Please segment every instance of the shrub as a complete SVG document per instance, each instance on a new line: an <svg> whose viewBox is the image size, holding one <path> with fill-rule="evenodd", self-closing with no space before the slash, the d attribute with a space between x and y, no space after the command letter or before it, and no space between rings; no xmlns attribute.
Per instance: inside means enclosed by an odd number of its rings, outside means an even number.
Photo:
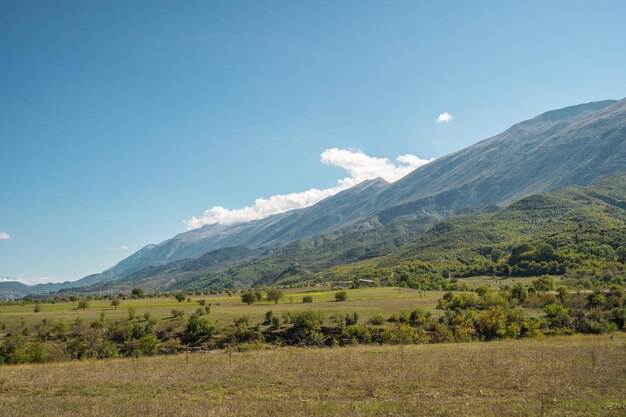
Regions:
<svg viewBox="0 0 626 417"><path fill-rule="evenodd" d="M347 327L343 332L343 337L351 339L357 341L361 343L370 343L372 340L372 331L368 327L361 325L352 325Z"/></svg>
<svg viewBox="0 0 626 417"><path fill-rule="evenodd" d="M246 292L242 294L241 297L242 302L247 304L250 305L257 301L257 297L256 297L255 293L250 292Z"/></svg>
<svg viewBox="0 0 626 417"><path fill-rule="evenodd" d="M547 275L543 275L538 278L532 281L532 284L534 288L538 291L550 291L554 289L555 285L554 279L551 276Z"/></svg>
<svg viewBox="0 0 626 417"><path fill-rule="evenodd" d="M382 313L378 312L379 313L375 313L369 320L370 324L375 325L382 325L384 322L384 317Z"/></svg>
<svg viewBox="0 0 626 417"><path fill-rule="evenodd" d="M87 309L89 307L89 303L87 299L81 299L78 304L78 308L83 310L83 311Z"/></svg>
<svg viewBox="0 0 626 417"><path fill-rule="evenodd" d="M187 342L193 343L197 343L206 340L210 339L213 335L215 331L215 327L211 324L209 320L203 316L199 316L194 314L190 318L185 329L183 337Z"/></svg>
<svg viewBox="0 0 626 417"><path fill-rule="evenodd" d="M356 312L352 313L347 313L344 318L344 321L347 326L354 325L358 324L359 314Z"/></svg>
<svg viewBox="0 0 626 417"><path fill-rule="evenodd" d="M134 296L138 298L144 298L145 296L143 289L139 288L134 288L131 293Z"/></svg>
<svg viewBox="0 0 626 417"><path fill-rule="evenodd" d="M271 327L275 330L279 329L280 327L280 321L279 317L275 316L274 315L271 319Z"/></svg>
<svg viewBox="0 0 626 417"><path fill-rule="evenodd" d="M184 315L184 311L176 309L172 309L171 311L172 317L179 319L182 319Z"/></svg>
<svg viewBox="0 0 626 417"><path fill-rule="evenodd" d="M302 300L303 303L312 303L313 301L313 300L312 296L304 296Z"/></svg>
<svg viewBox="0 0 626 417"><path fill-rule="evenodd" d="M339 302L342 302L347 300L348 296L347 292L342 290L343 291L337 291L335 294L335 300Z"/></svg>
<svg viewBox="0 0 626 417"><path fill-rule="evenodd" d="M139 351L144 355L151 355L156 354L159 341L155 335L151 333L145 335L139 339Z"/></svg>
<svg viewBox="0 0 626 417"><path fill-rule="evenodd" d="M478 318L478 329L481 335L487 340L504 336L506 331L506 315L504 311L499 305L482 313Z"/></svg>

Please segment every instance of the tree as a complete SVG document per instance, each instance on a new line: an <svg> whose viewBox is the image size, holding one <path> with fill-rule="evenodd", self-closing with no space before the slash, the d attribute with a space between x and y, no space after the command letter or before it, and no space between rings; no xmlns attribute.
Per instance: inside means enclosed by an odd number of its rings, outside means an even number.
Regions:
<svg viewBox="0 0 626 417"><path fill-rule="evenodd" d="M547 261L545 262L552 260L554 256L554 248L551 244L543 243L538 246L536 250L536 259L539 261Z"/></svg>
<svg viewBox="0 0 626 417"><path fill-rule="evenodd" d="M621 246L617 248L616 253L617 259L622 263L626 263L626 248L623 246Z"/></svg>
<svg viewBox="0 0 626 417"><path fill-rule="evenodd" d="M118 306L119 306L121 302L120 301L118 298L113 298L115 299L111 300L111 306L113 306L116 311L117 307Z"/></svg>
<svg viewBox="0 0 626 417"><path fill-rule="evenodd" d="M184 311L176 309L172 309L171 311L172 317L179 319L183 319L182 318L184 315Z"/></svg>
<svg viewBox="0 0 626 417"><path fill-rule="evenodd" d="M348 297L348 295L346 291L337 291L335 294L335 300L339 302L346 301Z"/></svg>
<svg viewBox="0 0 626 417"><path fill-rule="evenodd" d="M250 305L257 301L257 298L255 293L251 292L246 292L242 294L241 297L242 302L247 304Z"/></svg>
<svg viewBox="0 0 626 417"><path fill-rule="evenodd" d="M312 296L304 296L302 300L303 303L312 303L313 301Z"/></svg>
<svg viewBox="0 0 626 417"><path fill-rule="evenodd" d="M538 278L532 281L532 284L534 288L538 291L549 291L553 290L555 285L554 280L551 276L547 275L543 275Z"/></svg>
<svg viewBox="0 0 626 417"><path fill-rule="evenodd" d="M74 310L75 306L75 302L78 301L78 297L74 295L70 295L68 299L72 302L73 306L72 307Z"/></svg>
<svg viewBox="0 0 626 417"><path fill-rule="evenodd" d="M138 298L144 298L145 295L143 289L139 288L134 288L131 293L132 295L137 297Z"/></svg>
<svg viewBox="0 0 626 417"><path fill-rule="evenodd" d="M207 318L203 316L199 316L194 314L190 318L187 325L185 330L184 337L188 342L196 343L211 338L215 331L215 328Z"/></svg>
<svg viewBox="0 0 626 417"><path fill-rule="evenodd" d="M86 310L87 307L88 309L89 303L86 299L81 299L78 304L78 308L84 310L82 311Z"/></svg>
<svg viewBox="0 0 626 417"><path fill-rule="evenodd" d="M283 291L278 288L271 288L267 290L266 291L266 296L268 301L272 301L276 304L278 304L278 301L284 296Z"/></svg>
<svg viewBox="0 0 626 417"><path fill-rule="evenodd" d="M477 322L479 332L487 340L497 337L503 337L506 333L506 314L500 305L489 310L485 311L478 317Z"/></svg>
<svg viewBox="0 0 626 417"><path fill-rule="evenodd" d="M175 295L175 297L177 301L182 303L187 297L186 293L184 292L180 292Z"/></svg>
<svg viewBox="0 0 626 417"><path fill-rule="evenodd" d="M36 313L39 312L41 312L41 307L39 303L36 303L33 311Z"/></svg>
<svg viewBox="0 0 626 417"><path fill-rule="evenodd" d="M156 336L152 333L149 333L140 338L139 343L139 350L142 354L147 355L152 355L156 353L159 342Z"/></svg>
<svg viewBox="0 0 626 417"><path fill-rule="evenodd" d="M498 261L502 256L502 251L499 249L496 248L491 251L491 258L492 262L497 263Z"/></svg>

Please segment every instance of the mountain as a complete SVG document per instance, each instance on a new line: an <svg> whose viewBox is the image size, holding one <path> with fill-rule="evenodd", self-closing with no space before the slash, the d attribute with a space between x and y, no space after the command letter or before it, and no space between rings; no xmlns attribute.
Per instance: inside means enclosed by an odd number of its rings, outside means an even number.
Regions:
<svg viewBox="0 0 626 417"><path fill-rule="evenodd" d="M497 205L502 206L534 193L548 192L573 184L587 184L597 178L626 169L626 99L619 101L610 100L584 104L548 112L529 120L517 124L500 134L437 160L414 171L380 193L378 199L395 202L380 214L381 221L388 221L399 216L410 215L421 211L449 215L465 207Z"/></svg>
<svg viewBox="0 0 626 417"><path fill-rule="evenodd" d="M353 187L321 201L314 206L303 209L290 211L259 220L226 226L217 224L206 225L200 228L180 234L157 245L149 245L102 273L88 276L76 282L74 287L88 286L120 279L149 266L160 266L178 260L197 257L216 249L241 246L256 248L283 244L287 242L341 229L373 215L382 208L378 206L374 196L391 184L380 178L360 183Z"/></svg>
<svg viewBox="0 0 626 417"><path fill-rule="evenodd" d="M492 211L532 194L552 191L573 184L585 185L602 176L626 170L626 99L619 101L611 100L589 103L547 112L534 118L517 124L500 134L425 165L391 185L380 179L365 182L305 209L295 210L252 222L230 225L209 225L180 234L157 245L149 245L102 273L89 276L75 282L73 286L89 286L124 279L148 267L157 267L185 259L193 259L220 248L245 247L254 251L269 250L275 251L282 246L302 240L310 242L316 237L336 233L343 237L360 228L375 225L384 236L386 226L392 227L405 221L418 229L431 223L459 213L470 211ZM247 253L241 260L251 256Z"/></svg>
<svg viewBox="0 0 626 417"><path fill-rule="evenodd" d="M476 213L456 215L437 223L425 233L383 256L328 268L316 274L297 273L285 278L275 274L274 280L283 283L314 281L321 278L327 281L344 281L359 278L369 279L395 277L402 279L417 279L421 276L435 275L440 277L443 271L460 276L503 274L505 269L511 274L524 276L577 271L577 276L625 276L626 266L623 260L619 261L618 247L626 247L626 174L613 174L599 179L586 186L570 186L552 193L527 196L494 213ZM547 243L555 250L555 255L548 259L537 259L536 248ZM238 268L230 268L230 276L237 276ZM520 249L526 255L515 258L514 253ZM492 255L496 250L500 254L494 263Z"/></svg>
<svg viewBox="0 0 626 417"><path fill-rule="evenodd" d="M31 293L31 287L28 286L17 281L10 280L9 278L0 278L0 300L5 300L20 299Z"/></svg>

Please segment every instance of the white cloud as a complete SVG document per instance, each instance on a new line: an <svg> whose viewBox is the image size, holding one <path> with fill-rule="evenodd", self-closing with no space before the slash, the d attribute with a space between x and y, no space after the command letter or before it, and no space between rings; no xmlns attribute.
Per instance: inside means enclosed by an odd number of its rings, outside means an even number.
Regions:
<svg viewBox="0 0 626 417"><path fill-rule="evenodd" d="M0 232L0 240L7 240L11 238L11 237L8 233L2 232Z"/></svg>
<svg viewBox="0 0 626 417"><path fill-rule="evenodd" d="M448 123L454 119L456 117L446 112L444 112L437 117L436 122L437 124L442 123Z"/></svg>
<svg viewBox="0 0 626 417"><path fill-rule="evenodd" d="M0 282L17 281L27 285L34 285L38 284L47 283L59 282L59 281L47 276L37 277L25 277L21 275L20 277L16 278L1 277Z"/></svg>
<svg viewBox="0 0 626 417"><path fill-rule="evenodd" d="M200 218L194 216L184 222L188 229L194 229L209 224L220 224L227 225L255 220L291 210L310 206L326 198L366 180L373 179L380 177L389 182L396 181L415 169L432 161L419 158L410 154L398 156L395 163L383 158L370 157L359 150L349 150L333 148L324 151L320 156L320 161L325 164L339 167L344 169L348 172L349 176L338 180L336 186L324 189L313 188L306 191L257 199L253 205L238 209L229 209L219 206L206 210Z"/></svg>
<svg viewBox="0 0 626 417"><path fill-rule="evenodd" d="M123 245L122 244L121 249L125 251L129 249L129 247L125 245Z"/></svg>

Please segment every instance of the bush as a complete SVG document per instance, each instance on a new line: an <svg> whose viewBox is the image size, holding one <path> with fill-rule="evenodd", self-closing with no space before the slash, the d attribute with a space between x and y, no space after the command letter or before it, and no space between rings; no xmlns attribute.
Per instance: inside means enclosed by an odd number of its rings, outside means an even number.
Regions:
<svg viewBox="0 0 626 417"><path fill-rule="evenodd" d="M339 302L342 302L347 300L348 296L347 292L345 291L337 291L335 294L335 300Z"/></svg>
<svg viewBox="0 0 626 417"><path fill-rule="evenodd" d="M382 325L384 322L384 317L382 313L378 312L379 313L375 313L369 320L370 324L375 325Z"/></svg>
<svg viewBox="0 0 626 417"><path fill-rule="evenodd" d="M550 291L554 289L555 285L554 279L551 276L547 275L543 275L538 278L532 281L532 284L534 288L538 291Z"/></svg>
<svg viewBox="0 0 626 417"><path fill-rule="evenodd" d="M506 332L506 315L504 311L499 305L493 308L484 312L479 316L477 321L479 333L486 339L489 340L498 337L504 336Z"/></svg>
<svg viewBox="0 0 626 417"><path fill-rule="evenodd" d="M312 296L304 296L302 300L303 303L312 303L313 301L313 300Z"/></svg>
<svg viewBox="0 0 626 417"><path fill-rule="evenodd" d="M156 354L159 341L155 335L151 333L145 335L139 339L139 351L144 355L151 355Z"/></svg>
<svg viewBox="0 0 626 417"><path fill-rule="evenodd" d="M250 292L246 292L242 294L241 297L242 302L247 304L250 305L257 301L257 297L256 297L255 293Z"/></svg>
<svg viewBox="0 0 626 417"><path fill-rule="evenodd" d="M182 319L184 315L184 311L176 309L172 309L171 311L172 317L176 318L177 319Z"/></svg>
<svg viewBox="0 0 626 417"><path fill-rule="evenodd" d="M215 328L206 317L193 314L190 318L185 329L183 337L186 342L196 343L210 339L213 335L215 331Z"/></svg>

